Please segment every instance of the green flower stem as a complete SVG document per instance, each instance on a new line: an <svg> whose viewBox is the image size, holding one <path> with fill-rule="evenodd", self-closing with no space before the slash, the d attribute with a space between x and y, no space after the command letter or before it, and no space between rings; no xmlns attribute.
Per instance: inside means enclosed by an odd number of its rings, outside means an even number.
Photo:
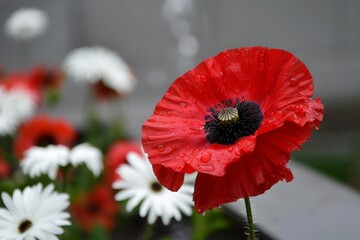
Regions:
<svg viewBox="0 0 360 240"><path fill-rule="evenodd" d="M146 226L144 232L144 238L145 240L149 240L153 239L153 233L154 235L153 229L153 225L152 225L148 223L146 223Z"/></svg>
<svg viewBox="0 0 360 240"><path fill-rule="evenodd" d="M247 216L249 231L249 240L255 240L255 229L253 219L251 207L250 198L248 197L246 198L245 199L245 203Z"/></svg>

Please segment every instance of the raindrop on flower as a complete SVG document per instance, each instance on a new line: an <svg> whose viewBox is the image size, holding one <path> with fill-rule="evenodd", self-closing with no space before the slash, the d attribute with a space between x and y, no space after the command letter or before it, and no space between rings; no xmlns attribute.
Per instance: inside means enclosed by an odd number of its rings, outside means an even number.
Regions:
<svg viewBox="0 0 360 240"><path fill-rule="evenodd" d="M205 163L209 162L209 160L210 160L212 155L210 155L212 154L208 152L204 152L201 156L200 160Z"/></svg>
<svg viewBox="0 0 360 240"><path fill-rule="evenodd" d="M166 149L165 148L163 145L159 145L158 147L158 151L161 152L162 152Z"/></svg>
<svg viewBox="0 0 360 240"><path fill-rule="evenodd" d="M203 171L210 172L214 171L215 168L211 165L200 165L200 167Z"/></svg>

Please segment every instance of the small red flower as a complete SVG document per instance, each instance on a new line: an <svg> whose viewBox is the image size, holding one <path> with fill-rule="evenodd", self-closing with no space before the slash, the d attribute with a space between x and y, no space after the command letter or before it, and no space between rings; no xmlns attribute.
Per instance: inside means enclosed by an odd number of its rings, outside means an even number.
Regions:
<svg viewBox="0 0 360 240"><path fill-rule="evenodd" d="M11 168L9 163L4 158L0 157L0 179L9 177L11 174Z"/></svg>
<svg viewBox="0 0 360 240"><path fill-rule="evenodd" d="M140 144L132 141L118 141L111 145L105 156L105 178L107 183L111 184L115 181L121 178L120 177L116 172L116 169L122 164L127 162L126 157L129 152L135 152L139 154L143 154L141 149Z"/></svg>
<svg viewBox="0 0 360 240"><path fill-rule="evenodd" d="M14 150L16 155L20 160L23 156L24 152L28 149L33 146L40 146L44 147L50 144L57 145L64 145L70 147L75 143L76 138L77 134L75 129L70 122L62 119L51 119L46 116L38 116L24 123L20 128L16 137L14 144Z"/></svg>
<svg viewBox="0 0 360 240"><path fill-rule="evenodd" d="M51 90L54 89L58 89L61 85L64 79L64 75L63 74L60 70L47 68L43 66L38 66L30 71L29 76L29 80L33 85L42 90L43 89L47 89Z"/></svg>
<svg viewBox="0 0 360 240"><path fill-rule="evenodd" d="M279 49L270 49L263 47L250 47L227 50L203 62L177 79L170 87L157 105L152 116L143 124L142 141L144 149L153 165L154 171L160 182L169 189L175 191L182 185L185 173L198 172L195 184L194 199L196 211L201 212L238 199L261 194L281 180L291 181L293 177L291 171L286 165L290 158L290 153L296 149L300 149L301 145L309 139L313 127L318 128L323 118L323 106L319 98L311 100L314 88L312 76L304 63L290 53Z"/></svg>
<svg viewBox="0 0 360 240"><path fill-rule="evenodd" d="M106 230L112 230L115 226L115 217L118 211L118 207L113 195L112 191L110 188L103 186L96 186L90 193L81 195L70 207L70 212L73 217L80 225L84 229L88 231L92 230L97 224L101 224Z"/></svg>

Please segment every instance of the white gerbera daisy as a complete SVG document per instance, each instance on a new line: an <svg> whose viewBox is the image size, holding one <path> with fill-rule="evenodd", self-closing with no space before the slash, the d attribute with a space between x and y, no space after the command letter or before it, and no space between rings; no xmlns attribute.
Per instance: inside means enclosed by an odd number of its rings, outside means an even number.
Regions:
<svg viewBox="0 0 360 240"><path fill-rule="evenodd" d="M5 33L9 36L19 41L30 40L42 34L47 26L47 14L41 10L34 8L23 8L14 12L7 20L5 24Z"/></svg>
<svg viewBox="0 0 360 240"><path fill-rule="evenodd" d="M48 175L51 179L55 180L59 166L66 166L69 162L69 150L67 147L60 145L49 145L45 147L39 147L35 146L31 148L25 152L25 158L21 161L20 165L23 172L33 178L44 174Z"/></svg>
<svg viewBox="0 0 360 240"><path fill-rule="evenodd" d="M126 210L129 211L133 210L142 201L139 212L140 217L148 215L147 220L149 224L153 224L159 216L160 217L164 225L168 225L173 217L179 222L181 219L181 212L189 216L192 214L192 209L193 203L192 201L193 185L186 182L177 192L172 192L164 187L158 182L147 157L142 157L135 153L132 152L127 155L128 164L121 165L117 170L118 174L121 176L121 180L115 181L112 188L121 189L115 196L115 199L119 201L128 199Z"/></svg>
<svg viewBox="0 0 360 240"><path fill-rule="evenodd" d="M83 47L72 51L66 58L64 62L64 70L69 77L75 81L86 82L94 84L102 81L104 85L113 89L120 94L129 94L134 90L136 83L136 79L131 70L124 60L116 53L102 47Z"/></svg>
<svg viewBox="0 0 360 240"><path fill-rule="evenodd" d="M71 150L69 158L72 165L76 167L77 166L82 163L84 163L87 167L95 176L99 176L103 168L102 155L101 151L97 148L94 147L87 143L86 143L81 144L76 146Z"/></svg>
<svg viewBox="0 0 360 240"><path fill-rule="evenodd" d="M31 94L22 88L16 88L9 90L3 89L0 85L0 135L8 134L12 134L21 123L33 115L36 109L36 104L35 99L32 94Z"/></svg>
<svg viewBox="0 0 360 240"><path fill-rule="evenodd" d="M59 235L64 232L61 226L71 225L70 221L68 220L70 216L65 210L69 205L69 195L64 193L58 193L54 191L54 186L51 184L44 188L40 183L35 186L27 187L21 192L18 188L13 192L12 197L6 193L2 192L2 199L6 208L0 208L0 239L5 240L55 240L59 238L55 235Z"/></svg>

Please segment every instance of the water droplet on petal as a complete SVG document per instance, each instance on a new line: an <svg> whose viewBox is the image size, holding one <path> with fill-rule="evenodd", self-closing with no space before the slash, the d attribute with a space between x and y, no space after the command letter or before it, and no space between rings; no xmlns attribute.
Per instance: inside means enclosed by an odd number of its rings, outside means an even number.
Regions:
<svg viewBox="0 0 360 240"><path fill-rule="evenodd" d="M315 127L316 130L319 130L319 127Z"/></svg>
<svg viewBox="0 0 360 240"><path fill-rule="evenodd" d="M158 151L161 152L162 152L166 149L165 148L163 145L159 145L158 147Z"/></svg>
<svg viewBox="0 0 360 240"><path fill-rule="evenodd" d="M205 75L201 75L200 78L200 79L202 82L206 82L207 81L207 77Z"/></svg>
<svg viewBox="0 0 360 240"><path fill-rule="evenodd" d="M234 148L233 147L229 147L228 150L229 153L233 152Z"/></svg>
<svg viewBox="0 0 360 240"><path fill-rule="evenodd" d="M210 172L214 171L214 167L211 165L200 165L201 170L206 172Z"/></svg>
<svg viewBox="0 0 360 240"><path fill-rule="evenodd" d="M200 160L205 163L209 162L209 161L211 158L212 154L208 152L204 152L201 156Z"/></svg>
<svg viewBox="0 0 360 240"><path fill-rule="evenodd" d="M184 102L180 102L180 107L182 107L186 108L188 105L188 103Z"/></svg>
<svg viewBox="0 0 360 240"><path fill-rule="evenodd" d="M235 151L235 155L240 156L240 148L236 147Z"/></svg>
<svg viewBox="0 0 360 240"><path fill-rule="evenodd" d="M200 215L205 216L206 215L206 211L205 211Z"/></svg>

